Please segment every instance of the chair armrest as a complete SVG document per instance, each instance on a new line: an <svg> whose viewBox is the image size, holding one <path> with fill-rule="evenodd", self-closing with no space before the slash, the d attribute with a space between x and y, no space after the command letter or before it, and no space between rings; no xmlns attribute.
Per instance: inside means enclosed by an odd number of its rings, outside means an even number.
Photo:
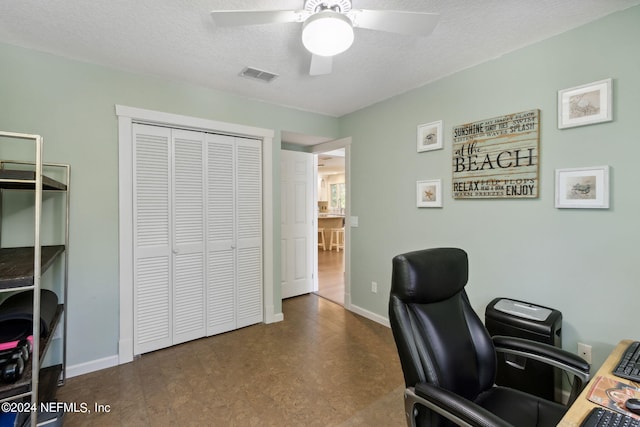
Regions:
<svg viewBox="0 0 640 427"><path fill-rule="evenodd" d="M573 384L573 387L569 401L571 403L590 379L590 364L578 355L548 344L538 342L521 338L504 336L493 336L493 341L496 351L511 354L517 355L536 360L561 369L569 373L574 375L578 382Z"/></svg>
<svg viewBox="0 0 640 427"><path fill-rule="evenodd" d="M449 391L428 383L420 383L413 387L408 387L405 391L405 411L408 421L408 425L412 427L416 426L414 413L415 405L420 404L436 412L460 426L475 427L513 427L512 425L501 419L492 413L471 401Z"/></svg>
<svg viewBox="0 0 640 427"><path fill-rule="evenodd" d="M530 340L515 337L499 336L494 336L493 340L496 351L501 352L520 355L544 362L565 370L572 373L585 382L590 378L590 365L583 359L579 356L575 354L551 345Z"/></svg>

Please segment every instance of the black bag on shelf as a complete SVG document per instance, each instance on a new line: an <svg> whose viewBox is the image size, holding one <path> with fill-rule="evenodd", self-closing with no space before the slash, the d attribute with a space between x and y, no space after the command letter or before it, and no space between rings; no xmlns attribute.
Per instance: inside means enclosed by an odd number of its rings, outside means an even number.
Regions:
<svg viewBox="0 0 640 427"><path fill-rule="evenodd" d="M12 295L5 300L0 305L0 343L22 340L33 334L33 291L24 291ZM50 332L49 327L57 311L58 301L57 295L53 292L45 289L41 289L40 318L40 335L44 337L48 336Z"/></svg>

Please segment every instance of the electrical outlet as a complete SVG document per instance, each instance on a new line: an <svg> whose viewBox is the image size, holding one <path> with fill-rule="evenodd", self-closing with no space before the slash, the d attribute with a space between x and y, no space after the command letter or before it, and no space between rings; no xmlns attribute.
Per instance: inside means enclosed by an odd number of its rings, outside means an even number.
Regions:
<svg viewBox="0 0 640 427"><path fill-rule="evenodd" d="M371 284L371 292L373 293L377 293L377 282L372 281Z"/></svg>
<svg viewBox="0 0 640 427"><path fill-rule="evenodd" d="M578 343L578 355L582 357L586 361L590 364L592 363L592 346L582 343Z"/></svg>

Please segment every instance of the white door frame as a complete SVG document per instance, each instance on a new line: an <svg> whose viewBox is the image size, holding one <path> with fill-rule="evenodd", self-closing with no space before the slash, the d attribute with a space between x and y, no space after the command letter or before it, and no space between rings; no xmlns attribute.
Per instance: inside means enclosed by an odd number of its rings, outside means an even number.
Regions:
<svg viewBox="0 0 640 427"><path fill-rule="evenodd" d="M133 360L134 355L133 344L133 332L134 328L133 307L133 217L132 182L133 178L132 127L133 122L204 131L253 138L262 140L263 216L263 298L264 323L271 323L283 320L283 313L274 313L273 264L273 175L272 153L274 130L235 124L119 105L115 105L115 110L118 118L119 160L119 274L120 302L119 306L120 320L118 359L119 365Z"/></svg>
<svg viewBox="0 0 640 427"><path fill-rule="evenodd" d="M351 187L350 154L352 138L348 137L318 144L311 147L311 153L316 154L343 148L345 149L345 185L347 194L345 208L345 232L344 249L345 263L344 286L344 306L347 310L351 310L350 284L351 270L350 252L351 205ZM314 269L314 275L317 279L318 273L318 264L316 255ZM317 166L314 170L314 182L317 182ZM315 195L314 206L317 206L317 201L318 195L316 190Z"/></svg>

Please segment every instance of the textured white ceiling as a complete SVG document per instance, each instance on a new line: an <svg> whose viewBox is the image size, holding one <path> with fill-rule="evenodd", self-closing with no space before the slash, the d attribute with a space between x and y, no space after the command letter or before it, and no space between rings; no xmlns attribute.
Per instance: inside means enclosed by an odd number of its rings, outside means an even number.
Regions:
<svg viewBox="0 0 640 427"><path fill-rule="evenodd" d="M96 64L193 83L272 103L335 116L341 116L416 87L631 6L640 4L640 0L353 0L353 8L435 12L440 14L439 23L431 37L421 38L357 29L355 42L348 51L334 58L332 75L312 77L308 75L310 55L301 44L301 24L297 23L235 28L216 28L209 14L211 10L263 10L302 9L303 0L30 0L3 0L0 4L0 42L21 46ZM280 76L269 84L240 77L239 73L246 65L275 73Z"/></svg>

